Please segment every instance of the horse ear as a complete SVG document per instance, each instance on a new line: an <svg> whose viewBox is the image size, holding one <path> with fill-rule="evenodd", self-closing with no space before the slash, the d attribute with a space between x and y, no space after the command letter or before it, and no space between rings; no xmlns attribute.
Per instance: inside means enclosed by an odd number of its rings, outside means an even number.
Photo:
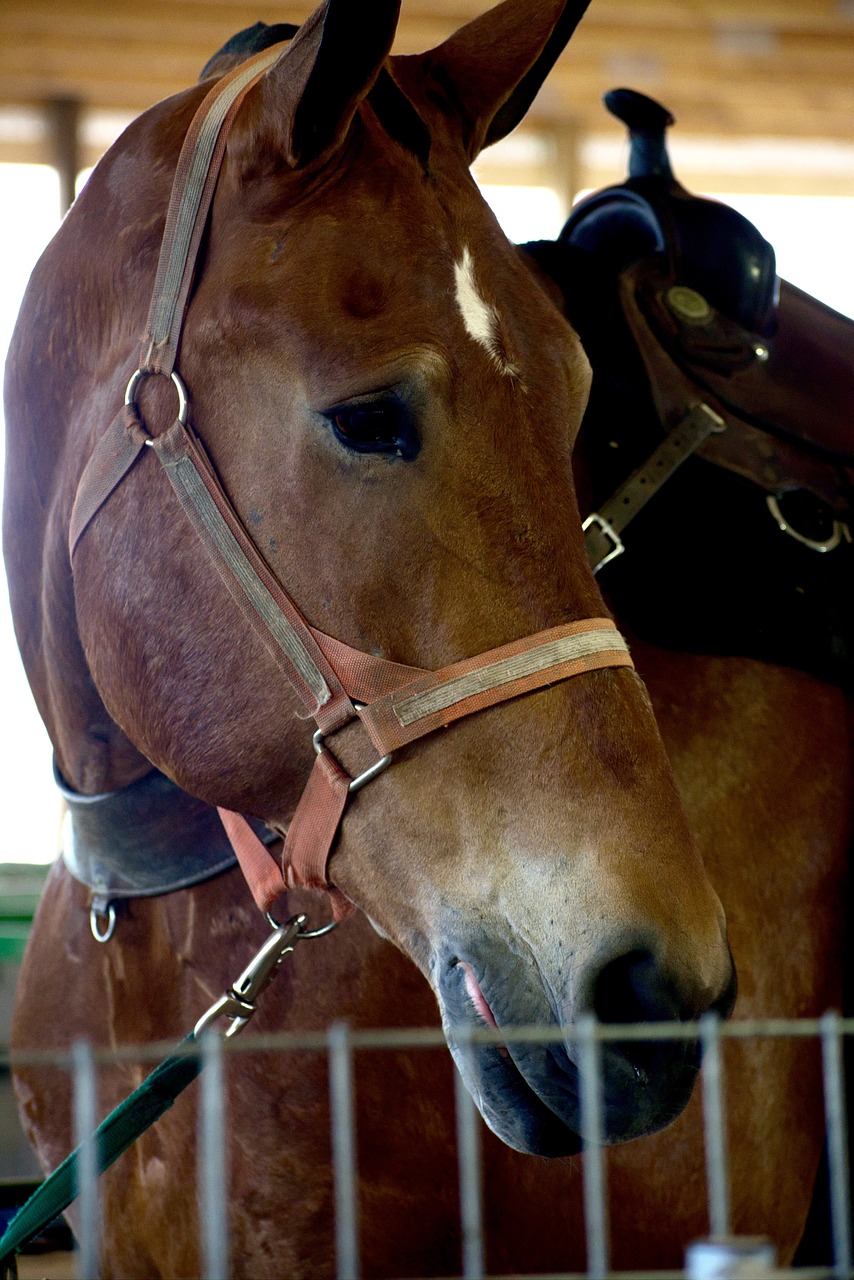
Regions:
<svg viewBox="0 0 854 1280"><path fill-rule="evenodd" d="M454 112L462 118L465 144L472 160L483 147L504 138L521 121L587 8L589 0L506 0L460 29L445 42L419 59L424 69L443 85Z"/></svg>
<svg viewBox="0 0 854 1280"><path fill-rule="evenodd" d="M390 50L399 17L400 0L372 0L368 9L349 0L326 0L301 26L291 43L253 92L255 115L252 132L255 147L268 145L273 134L279 150L293 168L302 168L337 149L345 137L360 102L371 89Z"/></svg>

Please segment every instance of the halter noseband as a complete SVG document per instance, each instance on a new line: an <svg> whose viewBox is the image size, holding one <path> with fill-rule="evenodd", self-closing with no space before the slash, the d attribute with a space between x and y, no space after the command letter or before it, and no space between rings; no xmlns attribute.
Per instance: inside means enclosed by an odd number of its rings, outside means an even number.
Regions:
<svg viewBox="0 0 854 1280"><path fill-rule="evenodd" d="M284 46L278 44L233 69L210 90L193 118L180 154L169 207L139 368L130 379L123 407L98 442L82 474L71 517L69 541L71 557L90 522L148 447L160 462L183 509L225 585L315 721L315 763L286 835L281 870L242 815L220 809L221 817L259 908L266 912L287 887L298 884L329 891L337 918L352 908L327 878L327 863L349 796L387 767L395 750L460 718L519 695L590 670L633 666L625 641L609 618L575 621L527 637L433 672L402 665L361 652L311 627L257 550L189 422L189 397L174 367L198 252L231 127L245 95L280 57ZM156 438L147 433L136 403L136 388L142 377L170 376L179 396L179 412L172 426ZM358 718L378 753L378 761L355 779L346 774L325 739Z"/></svg>

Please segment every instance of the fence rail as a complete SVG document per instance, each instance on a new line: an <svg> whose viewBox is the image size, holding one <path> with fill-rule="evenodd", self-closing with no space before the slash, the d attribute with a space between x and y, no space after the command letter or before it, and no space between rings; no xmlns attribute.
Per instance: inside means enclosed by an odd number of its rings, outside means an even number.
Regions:
<svg viewBox="0 0 854 1280"><path fill-rule="evenodd" d="M591 1016L568 1028L538 1027L463 1029L456 1036L464 1054L479 1045L564 1042L573 1047L579 1073L583 1151L583 1192L587 1271L538 1274L535 1280L640 1280L742 1276L789 1277L793 1280L841 1280L852 1277L851 1216L843 1047L845 1038L854 1036L854 1021L831 1012L818 1019L721 1021L714 1013L696 1023L599 1024ZM607 1189L607 1148L603 1146L602 1045L610 1042L700 1040L709 1239L690 1248L683 1271L611 1271ZM773 1245L731 1238L725 1079L720 1065L723 1042L788 1038L814 1040L821 1046L833 1257L830 1267L774 1270ZM205 1280L228 1280L227 1189L223 1057L248 1053L326 1051L329 1068L331 1141L334 1179L335 1235L338 1280L360 1280L354 1062L360 1050L432 1049L447 1043L439 1028L357 1030L339 1022L324 1033L245 1034L238 1040L224 1040L214 1031L181 1052L202 1054L204 1065L198 1097L199 1162L198 1193ZM96 1068L123 1062L155 1063L176 1050L173 1044L154 1043L107 1050L79 1043L64 1053L24 1053L0 1056L0 1066L49 1066L67 1069L72 1074L75 1133L85 1146L79 1174L79 1275L96 1277L100 1223L94 1143L85 1143L96 1113ZM486 1270L479 1116L458 1074L456 1080L456 1126L460 1192L461 1280L505 1280Z"/></svg>

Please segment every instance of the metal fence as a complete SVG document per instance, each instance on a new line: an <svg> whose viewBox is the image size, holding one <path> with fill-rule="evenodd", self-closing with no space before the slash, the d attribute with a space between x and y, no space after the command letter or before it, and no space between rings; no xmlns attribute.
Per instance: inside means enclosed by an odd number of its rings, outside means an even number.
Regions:
<svg viewBox="0 0 854 1280"><path fill-rule="evenodd" d="M460 1032L463 1051L480 1043L550 1043L564 1037L574 1044L579 1071L584 1152L583 1193L588 1278L634 1280L681 1277L787 1276L803 1280L852 1278L851 1222L843 1050L844 1037L854 1034L854 1022L830 1012L819 1020L722 1021L710 1014L696 1024L676 1023L603 1025L590 1018L565 1031L536 1027ZM709 1239L689 1249L684 1271L611 1271L607 1189L607 1149L601 1145L602 1123L601 1047L607 1041L655 1041L700 1038ZM731 1237L728 1149L725 1116L725 1083L720 1061L723 1040L810 1038L821 1043L833 1259L830 1267L774 1270L773 1245ZM198 1196L206 1280L227 1280L229 1257L223 1056L230 1053L326 1051L328 1056L335 1213L336 1273L338 1280L360 1280L354 1055L361 1050L429 1049L446 1044L439 1029L362 1031L338 1022L324 1034L247 1035L226 1042L215 1032L206 1033L197 1048L205 1060L198 1095ZM55 1065L72 1071L76 1134L83 1147L79 1178L78 1274L88 1280L98 1274L99 1205L94 1142L97 1067L124 1061L158 1061L175 1048L170 1045L135 1046L109 1053L78 1042L70 1054L16 1055L16 1065ZM486 1270L479 1116L469 1095L456 1074L456 1123L460 1194L461 1255L459 1276L464 1280L499 1280ZM541 1280L568 1280L579 1273L565 1272Z"/></svg>

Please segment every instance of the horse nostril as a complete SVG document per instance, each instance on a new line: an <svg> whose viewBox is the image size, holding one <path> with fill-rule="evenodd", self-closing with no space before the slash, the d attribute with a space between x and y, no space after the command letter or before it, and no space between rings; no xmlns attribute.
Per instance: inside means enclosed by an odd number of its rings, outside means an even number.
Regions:
<svg viewBox="0 0 854 1280"><path fill-rule="evenodd" d="M678 1019L685 1014L674 984L668 980L651 952L637 948L606 963L597 976L593 988L593 1011L602 1023L629 1023Z"/></svg>

